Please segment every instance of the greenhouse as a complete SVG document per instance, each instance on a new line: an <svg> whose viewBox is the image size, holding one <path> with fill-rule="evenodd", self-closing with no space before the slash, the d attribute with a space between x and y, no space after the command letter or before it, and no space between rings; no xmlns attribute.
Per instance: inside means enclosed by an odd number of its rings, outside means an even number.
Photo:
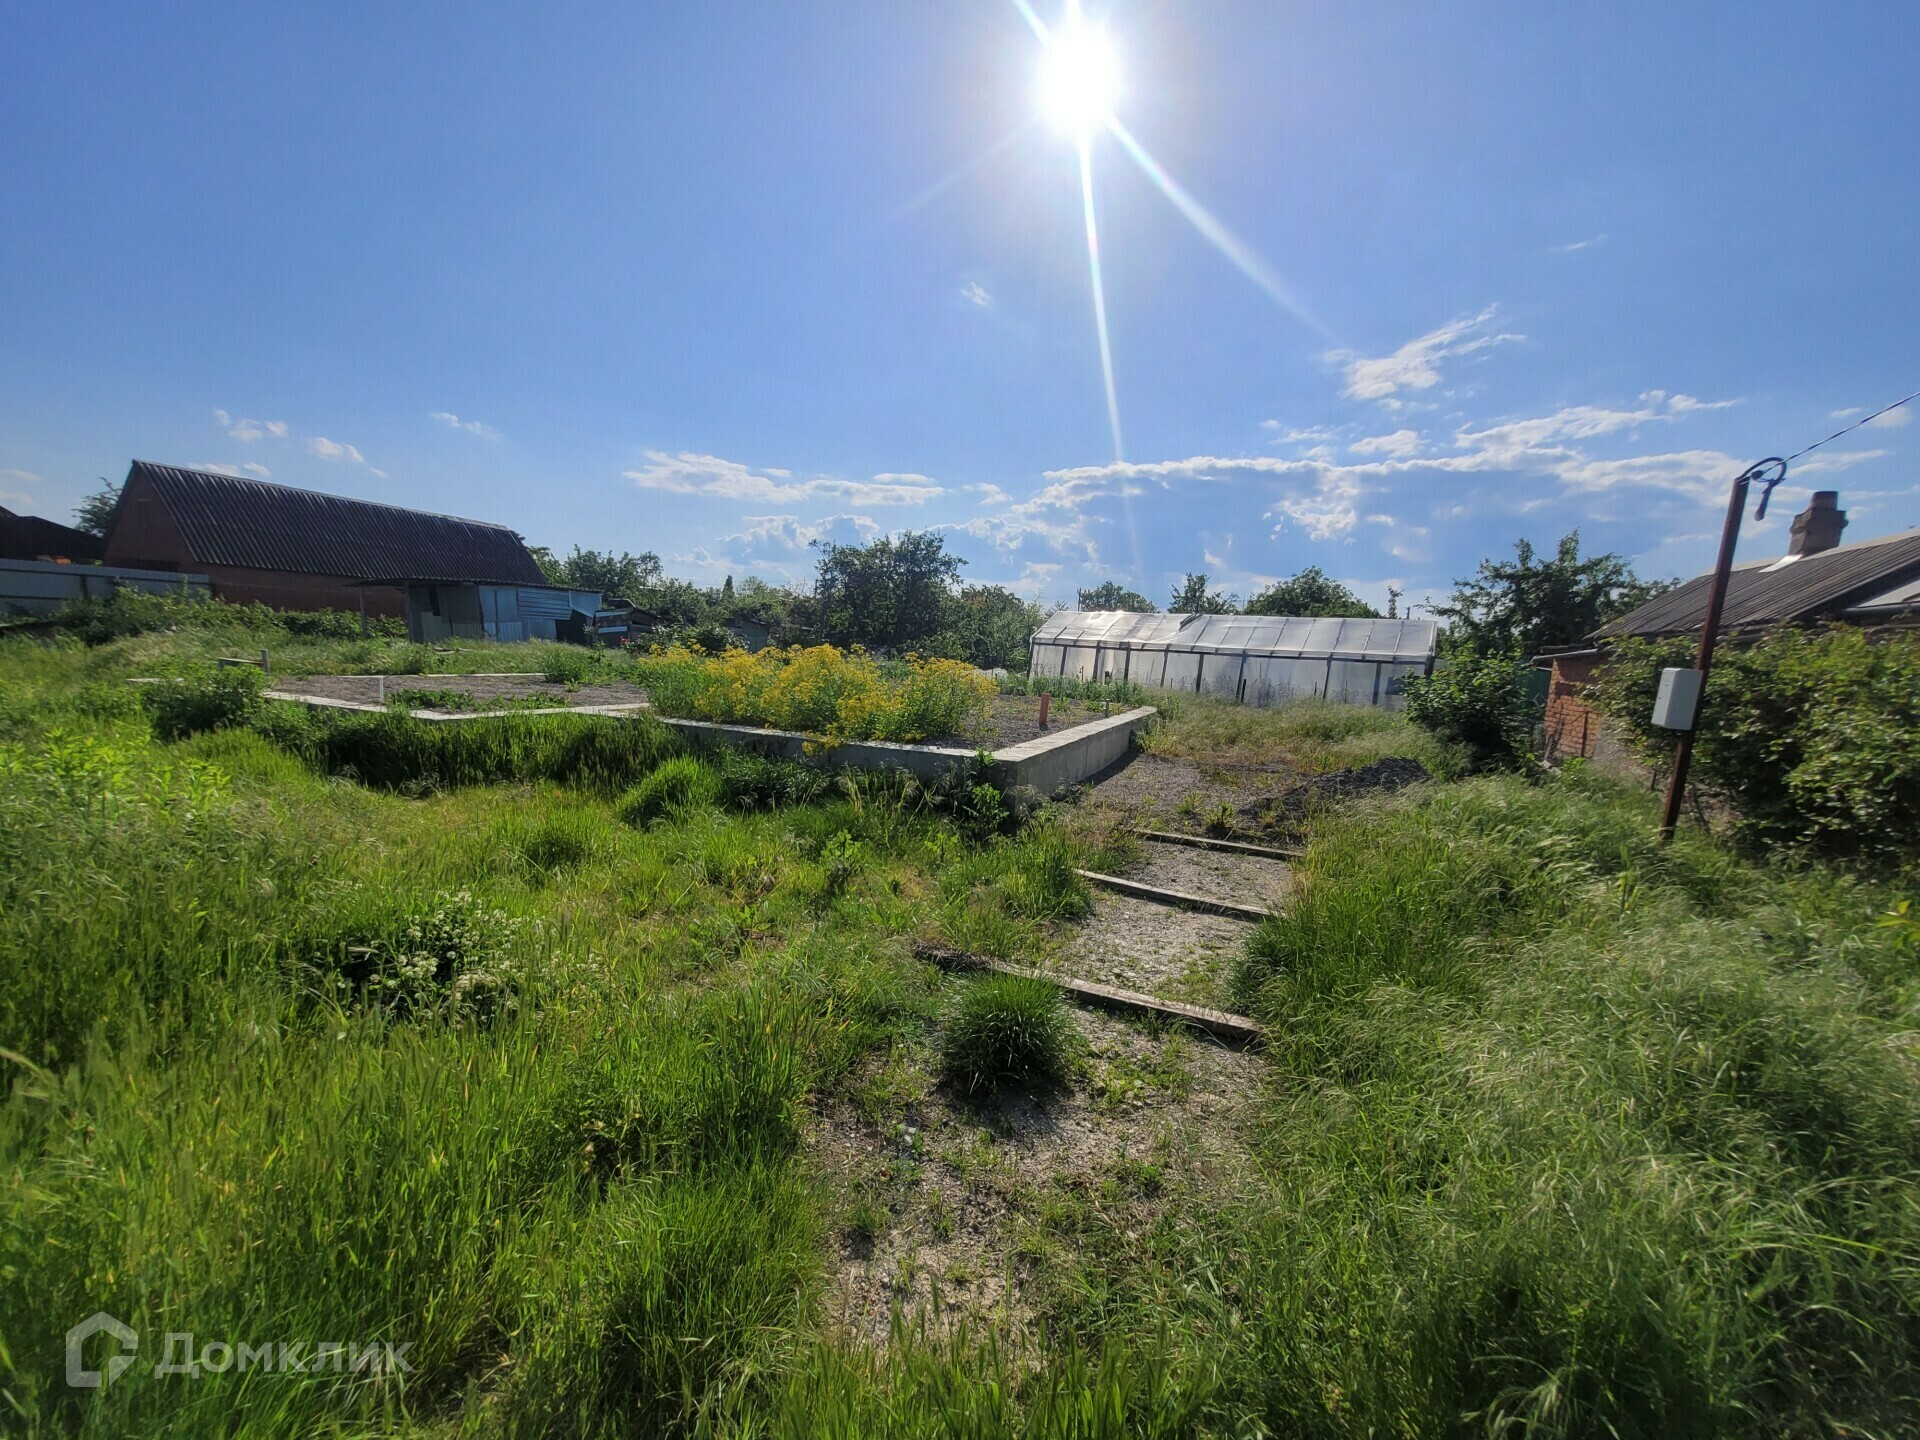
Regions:
<svg viewBox="0 0 1920 1440"><path fill-rule="evenodd" d="M1341 702L1400 709L1406 676L1430 674L1437 649L1438 624L1429 620L1271 617L1267 616L1139 613L1120 611L1062 611L1048 618L1032 637L1030 675L1133 683L1151 688L1214 694L1263 707L1296 698L1322 697Z"/></svg>

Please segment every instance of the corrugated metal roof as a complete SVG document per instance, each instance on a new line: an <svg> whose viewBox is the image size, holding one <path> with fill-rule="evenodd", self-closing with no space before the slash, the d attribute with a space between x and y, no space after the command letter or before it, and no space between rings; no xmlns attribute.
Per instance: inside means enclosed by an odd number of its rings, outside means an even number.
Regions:
<svg viewBox="0 0 1920 1440"><path fill-rule="evenodd" d="M1140 614L1115 611L1062 611L1048 618L1034 635L1034 643L1233 653L1287 657L1424 662L1436 654L1438 627L1432 620L1319 618L1225 615Z"/></svg>
<svg viewBox="0 0 1920 1440"><path fill-rule="evenodd" d="M1920 578L1916 578L1882 592L1871 595L1851 605L1846 613L1850 615L1869 616L1899 612L1920 607Z"/></svg>
<svg viewBox="0 0 1920 1440"><path fill-rule="evenodd" d="M395 576L426 581L453 581L544 586L547 579L519 537L505 526L136 460L128 478L143 477L155 487L180 529L195 563L357 578Z"/></svg>
<svg viewBox="0 0 1920 1440"><path fill-rule="evenodd" d="M1920 576L1920 529L1884 538L1844 546L1797 559L1760 561L1738 567L1730 573L1722 630L1757 629L1781 623L1809 622L1839 613L1857 601ZM1698 577L1596 630L1594 638L1667 635L1698 631L1703 624L1711 576Z"/></svg>

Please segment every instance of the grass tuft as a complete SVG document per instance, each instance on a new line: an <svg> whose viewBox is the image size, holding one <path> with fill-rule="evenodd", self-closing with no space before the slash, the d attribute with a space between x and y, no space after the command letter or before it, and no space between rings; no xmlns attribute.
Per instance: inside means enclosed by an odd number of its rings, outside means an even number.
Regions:
<svg viewBox="0 0 1920 1440"><path fill-rule="evenodd" d="M948 1078L969 1092L1009 1085L1040 1089L1060 1084L1068 1072L1075 1032L1057 985L1037 977L990 973L964 982L943 1023L940 1038L941 1063Z"/></svg>
<svg viewBox="0 0 1920 1440"><path fill-rule="evenodd" d="M696 757L682 756L665 762L643 779L621 799L618 809L620 819L628 825L642 826L664 817L715 805L721 799L721 780L712 767Z"/></svg>

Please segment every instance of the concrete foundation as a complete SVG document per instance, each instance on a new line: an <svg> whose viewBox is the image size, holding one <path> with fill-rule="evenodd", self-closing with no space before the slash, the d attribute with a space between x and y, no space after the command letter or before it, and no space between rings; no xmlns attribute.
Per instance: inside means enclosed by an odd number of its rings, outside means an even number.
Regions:
<svg viewBox="0 0 1920 1440"><path fill-rule="evenodd" d="M857 769L903 769L922 778L934 779L974 759L978 752L968 748L855 740L834 746L804 733L654 715L698 747L722 745L772 757ZM1154 707L1141 707L993 752L987 766L988 779L1004 790L1025 785L1045 795L1085 780L1122 758L1129 751L1133 735L1157 717ZM608 715L647 713L645 705L512 710L479 714L452 714L429 710L411 710L412 718L435 723L456 723L473 719L545 714ZM386 707L267 689L265 698L366 713L383 713ZM389 677L398 682L419 682L422 676Z"/></svg>

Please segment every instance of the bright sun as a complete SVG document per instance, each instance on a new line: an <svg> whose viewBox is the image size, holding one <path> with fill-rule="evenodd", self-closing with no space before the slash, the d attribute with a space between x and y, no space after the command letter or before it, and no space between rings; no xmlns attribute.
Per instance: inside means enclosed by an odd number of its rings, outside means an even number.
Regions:
<svg viewBox="0 0 1920 1440"><path fill-rule="evenodd" d="M1040 79L1041 100L1048 118L1062 131L1083 142L1107 122L1119 93L1119 65L1112 42L1103 30L1085 20L1074 5L1044 46Z"/></svg>

